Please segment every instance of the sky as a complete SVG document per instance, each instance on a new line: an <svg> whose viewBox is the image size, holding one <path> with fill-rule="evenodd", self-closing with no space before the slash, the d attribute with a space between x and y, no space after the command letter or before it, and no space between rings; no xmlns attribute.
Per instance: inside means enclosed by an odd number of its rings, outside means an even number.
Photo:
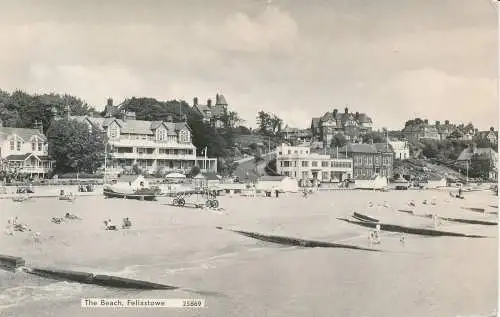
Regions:
<svg viewBox="0 0 500 317"><path fill-rule="evenodd" d="M109 96L117 103L128 97L152 97L161 100L183 99L191 104L194 96L202 103L220 93L224 95L231 109L238 112L248 126L255 126L257 112L261 110L277 114L290 127L309 128L312 119L334 109L364 112L372 118L375 128L402 129L406 120L416 117L460 123L472 122L482 130L498 126L498 49L497 14L493 0L307 0L84 0L3 0L0 12L0 89L11 91L19 89L32 93L58 92L75 95L101 110Z"/></svg>

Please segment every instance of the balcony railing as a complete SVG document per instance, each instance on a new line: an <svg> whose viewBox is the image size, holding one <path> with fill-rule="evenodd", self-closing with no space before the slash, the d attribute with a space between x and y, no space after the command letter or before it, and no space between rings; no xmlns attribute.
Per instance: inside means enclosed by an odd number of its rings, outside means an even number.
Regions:
<svg viewBox="0 0 500 317"><path fill-rule="evenodd" d="M195 160L196 158L195 154L188 155L188 154L169 154L147 153L121 153L115 152L110 154L113 158L120 159L148 159L152 160L156 159L171 160Z"/></svg>
<svg viewBox="0 0 500 317"><path fill-rule="evenodd" d="M122 139L117 140L112 140L108 143L116 147L139 147L162 148L185 149L193 149L196 147L191 143L179 143L176 141L160 141L152 140Z"/></svg>

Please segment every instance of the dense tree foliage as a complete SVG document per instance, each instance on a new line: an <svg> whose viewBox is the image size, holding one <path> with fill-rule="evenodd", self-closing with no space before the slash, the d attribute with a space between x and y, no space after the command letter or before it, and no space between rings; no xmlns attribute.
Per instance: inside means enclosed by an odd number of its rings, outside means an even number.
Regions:
<svg viewBox="0 0 500 317"><path fill-rule="evenodd" d="M90 107L87 103L76 97L68 95L51 94L31 95L18 90L10 94L4 91L0 91L0 118L4 126L23 128L33 128L36 121L43 123L44 132L46 132L55 116L67 116L69 109L70 115L85 115L93 113L94 109Z"/></svg>
<svg viewBox="0 0 500 317"><path fill-rule="evenodd" d="M283 120L276 115L271 113L260 110L257 115L257 124L261 133L265 135L276 135L280 133L282 129Z"/></svg>
<svg viewBox="0 0 500 317"><path fill-rule="evenodd" d="M55 120L48 131L47 135L49 143L49 149L51 157L56 160L56 171L65 173L74 171L81 172L94 173L104 162L105 146L106 142L104 134L97 131L90 131L87 125L81 122L65 118L60 120Z"/></svg>
<svg viewBox="0 0 500 317"><path fill-rule="evenodd" d="M384 134L385 133L378 132L372 131L374 132L369 132L365 134L361 135L362 142L364 143L368 143L372 142L377 143L381 143L386 142L386 138Z"/></svg>
<svg viewBox="0 0 500 317"><path fill-rule="evenodd" d="M343 134L339 133L338 133L333 136L330 146L332 147L332 148L345 146L344 145L348 142L347 141L346 137Z"/></svg>

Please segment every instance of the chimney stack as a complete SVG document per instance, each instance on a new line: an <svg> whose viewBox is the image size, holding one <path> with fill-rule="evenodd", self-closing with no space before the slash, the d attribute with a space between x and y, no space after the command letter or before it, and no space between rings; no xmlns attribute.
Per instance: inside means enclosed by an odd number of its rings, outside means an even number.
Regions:
<svg viewBox="0 0 500 317"><path fill-rule="evenodd" d="M108 98L107 101L107 105L108 107L112 107L113 105L113 99L112 98Z"/></svg>
<svg viewBox="0 0 500 317"><path fill-rule="evenodd" d="M209 109L212 105L212 101L213 100L209 99L207 101L207 107L209 107Z"/></svg>
<svg viewBox="0 0 500 317"><path fill-rule="evenodd" d="M345 110L345 114L348 114L348 107L346 107Z"/></svg>
<svg viewBox="0 0 500 317"><path fill-rule="evenodd" d="M193 106L197 106L198 104L198 99L199 98L195 97L193 99Z"/></svg>
<svg viewBox="0 0 500 317"><path fill-rule="evenodd" d="M449 120L445 120L445 125L449 125L450 123L450 121Z"/></svg>

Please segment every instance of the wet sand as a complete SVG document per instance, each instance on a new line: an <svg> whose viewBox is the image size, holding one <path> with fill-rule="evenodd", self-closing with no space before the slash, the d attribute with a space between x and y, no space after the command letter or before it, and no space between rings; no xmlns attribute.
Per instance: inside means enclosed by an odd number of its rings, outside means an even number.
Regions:
<svg viewBox="0 0 500 317"><path fill-rule="evenodd" d="M377 253L353 250L289 247L259 241L227 231L216 230L216 226L276 235L369 247L368 229L339 221L336 217L345 217L357 211L390 223L432 228L432 220L409 215L396 209L411 209L407 202L415 200L415 213L435 213L442 216L497 221L497 216L467 211L460 207L473 207L496 211L488 205L497 205L497 197L490 192L465 192L466 200L452 199L446 191L394 191L390 192L347 191L343 192L317 192L305 199L299 194L282 195L278 198L219 197L223 214L204 210L168 206L170 199L161 197L156 203L98 197L81 197L72 203L50 198L36 199L22 203L0 200L0 222L4 228L8 218L16 216L41 234L42 244L34 244L29 234L19 233L12 237L0 235L0 253L24 257L30 264L118 275L220 294L202 296L184 291L152 292L113 290L92 286L50 281L17 273L0 272L0 304L4 309L1 316L139 316L324 316L328 315L357 316L453 316L491 313L497 306L497 226L445 223L438 229L495 237L489 239L407 236L404 245L400 240L400 234L382 233L382 244L376 247L389 252ZM82 310L80 302L81 297L160 298L205 298L207 307L201 310L151 309L104 309ZM129 217L135 224L130 231L104 232L102 221L109 218L119 226L123 217ZM84 218L59 225L50 222L50 217L62 217L67 211ZM422 200L436 199L436 205L424 205ZM203 200L195 196L188 201Z"/></svg>

